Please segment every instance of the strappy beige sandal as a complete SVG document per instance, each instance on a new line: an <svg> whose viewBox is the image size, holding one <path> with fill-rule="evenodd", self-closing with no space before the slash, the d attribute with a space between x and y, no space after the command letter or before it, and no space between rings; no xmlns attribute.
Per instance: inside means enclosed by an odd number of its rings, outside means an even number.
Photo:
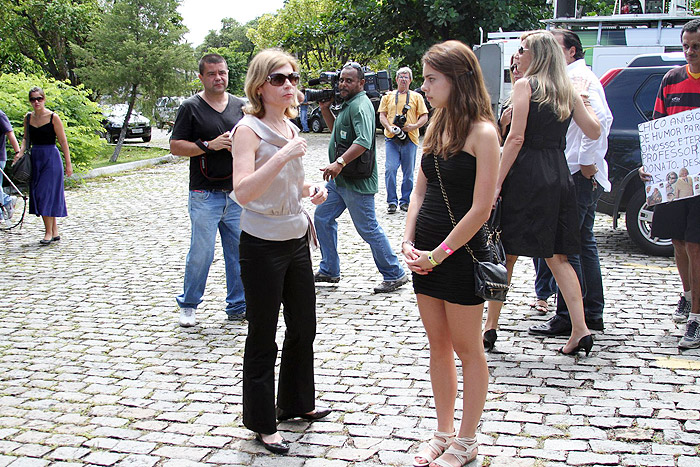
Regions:
<svg viewBox="0 0 700 467"><path fill-rule="evenodd" d="M442 467L462 467L476 459L478 452L478 443L475 437L473 438L463 437L465 438L454 438L453 442L465 449L463 450L458 450L451 446L445 450L445 451L438 459L431 463ZM455 466L443 458L449 455L453 456L459 463Z"/></svg>
<svg viewBox="0 0 700 467"><path fill-rule="evenodd" d="M443 432L435 431L433 437L429 442L426 448L414 457L414 467L426 467L445 451L455 438L456 433L454 432L449 433ZM420 459L425 460L425 462L421 462Z"/></svg>

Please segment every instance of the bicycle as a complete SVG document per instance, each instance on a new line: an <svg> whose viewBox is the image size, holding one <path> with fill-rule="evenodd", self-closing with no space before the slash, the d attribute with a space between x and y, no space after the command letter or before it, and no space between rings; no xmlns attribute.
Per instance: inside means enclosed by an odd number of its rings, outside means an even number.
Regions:
<svg viewBox="0 0 700 467"><path fill-rule="evenodd" d="M16 196L16 201L12 208L8 209L6 205L0 205L0 211L2 215L2 219L0 219L0 230L10 230L18 226L21 228L25 217L28 204L28 196L23 193L13 182L3 169L0 169L0 175L1 173L0 182L1 182L3 178L7 179L13 191L9 194L12 196ZM22 214L18 216L20 209Z"/></svg>

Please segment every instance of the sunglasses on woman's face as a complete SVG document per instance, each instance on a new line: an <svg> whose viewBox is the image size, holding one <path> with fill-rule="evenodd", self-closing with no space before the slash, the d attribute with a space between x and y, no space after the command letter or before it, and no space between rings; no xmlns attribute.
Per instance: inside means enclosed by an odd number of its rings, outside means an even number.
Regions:
<svg viewBox="0 0 700 467"><path fill-rule="evenodd" d="M44 100L44 97L40 96L36 97L31 97L30 96L29 101L33 103L34 102L40 102Z"/></svg>
<svg viewBox="0 0 700 467"><path fill-rule="evenodd" d="M521 56L522 55L524 54L524 50L525 51L531 50L526 48L525 48L521 46L518 48L518 52Z"/></svg>
<svg viewBox="0 0 700 467"><path fill-rule="evenodd" d="M298 84L300 76L298 72L293 72L287 75L280 73L274 73L269 75L266 80L273 86L277 86L276 87L284 85L285 81L289 80L290 84L294 86Z"/></svg>

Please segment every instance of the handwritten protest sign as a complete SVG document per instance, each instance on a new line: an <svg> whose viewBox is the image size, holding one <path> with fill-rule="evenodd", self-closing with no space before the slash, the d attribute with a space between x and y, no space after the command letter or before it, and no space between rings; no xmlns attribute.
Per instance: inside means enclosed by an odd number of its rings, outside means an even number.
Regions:
<svg viewBox="0 0 700 467"><path fill-rule="evenodd" d="M638 124L640 141L642 163L646 171L652 175L652 181L646 183L647 204L652 205L700 195L700 108L699 108Z"/></svg>

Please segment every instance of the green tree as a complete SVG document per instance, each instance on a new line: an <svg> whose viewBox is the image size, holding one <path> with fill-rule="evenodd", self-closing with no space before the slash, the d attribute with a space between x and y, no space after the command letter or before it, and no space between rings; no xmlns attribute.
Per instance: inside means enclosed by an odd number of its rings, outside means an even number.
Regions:
<svg viewBox="0 0 700 467"><path fill-rule="evenodd" d="M539 20L551 16L552 6L546 4L546 0L512 0L508 2L500 0L481 0L477 2L469 2L461 0L348 0L349 7L343 10L341 19L353 33L348 39L350 48L367 53L380 53L385 51L403 63L418 68L422 54L434 43L450 39L457 39L469 44L478 44L480 39L480 27L485 32L501 30L523 30L541 28Z"/></svg>
<svg viewBox="0 0 700 467"><path fill-rule="evenodd" d="M197 54L201 56L208 52L213 48L229 47L236 51L247 55L247 61L251 60L254 54L255 46L247 36L247 30L252 27L256 27L257 21L254 20L244 25L232 18L225 18L221 20L222 25L220 31L210 30L201 45L197 47Z"/></svg>
<svg viewBox="0 0 700 467"><path fill-rule="evenodd" d="M108 94L115 100L128 103L128 109L114 153L110 160L115 163L121 149L129 120L137 98L142 95L143 100L152 102L160 96L178 93L187 86L186 71L195 67L192 49L181 40L186 29L177 10L178 0L113 0L106 8L102 23L92 30L85 48L75 47L79 51L81 66L77 71L79 76L101 93Z"/></svg>
<svg viewBox="0 0 700 467"><path fill-rule="evenodd" d="M314 76L320 71L336 69L350 59L376 68L388 62L388 57L382 53L382 47L375 48L363 46L357 47L365 41L372 41L376 31L364 30L360 32L350 27L346 19L348 7L347 3L336 0L287 0L282 8L274 15L269 14L261 16L256 27L248 29L248 35L258 50L270 47L279 47L295 55L299 61L302 70Z"/></svg>
<svg viewBox="0 0 700 467"><path fill-rule="evenodd" d="M85 43L90 29L99 23L99 7L98 0L4 0L0 9L0 57L3 61L3 68L7 71L16 71L23 70L32 72L42 70L46 75L62 81L68 79L73 84L77 84L78 80L75 74L76 60L69 43L81 45Z"/></svg>
<svg viewBox="0 0 700 467"><path fill-rule="evenodd" d="M81 85L72 86L65 82L55 80L44 76L30 75L23 73L12 74L6 73L0 75L0 102L2 102L2 109L8 116L19 140L24 132L24 117L31 108L28 102L28 91L35 86L40 86L46 93L46 107L52 111L57 112L64 124L66 134L70 149L73 167L76 172L87 170L96 153L104 147L105 143L99 138L98 133L102 128L101 122L102 116L98 105L89 99L91 92Z"/></svg>

